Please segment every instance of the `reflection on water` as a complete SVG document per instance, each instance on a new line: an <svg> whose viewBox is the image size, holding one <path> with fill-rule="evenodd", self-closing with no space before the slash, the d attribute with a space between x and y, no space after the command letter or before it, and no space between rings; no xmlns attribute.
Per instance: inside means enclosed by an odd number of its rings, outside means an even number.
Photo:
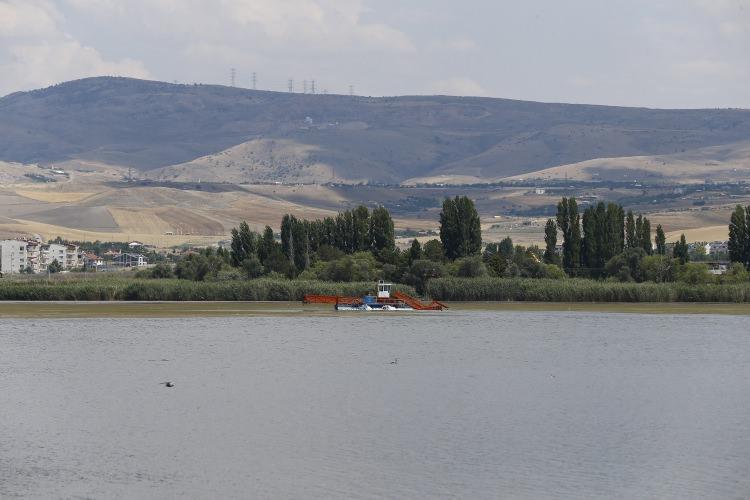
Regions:
<svg viewBox="0 0 750 500"><path fill-rule="evenodd" d="M678 316L599 314L579 312L484 312L439 315L145 319L4 319L0 326L0 496L127 498L412 498L435 497L490 498L739 498L750 495L750 343L744 318L732 316ZM170 380L176 385L170 389L159 383Z"/></svg>

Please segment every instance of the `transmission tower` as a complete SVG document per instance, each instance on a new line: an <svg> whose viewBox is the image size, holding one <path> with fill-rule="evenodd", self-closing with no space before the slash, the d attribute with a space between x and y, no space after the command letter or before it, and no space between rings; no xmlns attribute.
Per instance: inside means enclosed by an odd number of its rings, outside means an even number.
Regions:
<svg viewBox="0 0 750 500"><path fill-rule="evenodd" d="M308 84L307 80L304 80L303 83L303 94L307 94Z"/></svg>
<svg viewBox="0 0 750 500"><path fill-rule="evenodd" d="M289 79L288 82L288 91L289 93L293 93L294 91L294 81L293 79Z"/></svg>
<svg viewBox="0 0 750 500"><path fill-rule="evenodd" d="M252 75L252 88L253 90L257 90L257 76L256 72L253 72Z"/></svg>
<svg viewBox="0 0 750 500"><path fill-rule="evenodd" d="M349 85L349 94L350 96L354 96L354 85Z"/></svg>
<svg viewBox="0 0 750 500"><path fill-rule="evenodd" d="M231 68L230 73L230 85L231 87L235 87L236 77L236 70L235 68Z"/></svg>

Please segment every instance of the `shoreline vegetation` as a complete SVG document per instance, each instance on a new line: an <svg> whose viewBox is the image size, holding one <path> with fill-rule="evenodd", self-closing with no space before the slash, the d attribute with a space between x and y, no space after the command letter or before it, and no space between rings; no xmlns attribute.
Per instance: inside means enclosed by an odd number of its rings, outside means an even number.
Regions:
<svg viewBox="0 0 750 500"><path fill-rule="evenodd" d="M374 283L370 281L356 282L333 282L276 278L261 278L249 280L209 281L193 281L174 279L144 279L115 276L100 277L91 275L79 278L69 275L51 280L34 280L0 281L0 301L133 301L186 302L190 301L259 302L301 302L305 294L360 296L373 291ZM726 284L692 284L681 282L657 283L614 282L578 278L570 279L501 278L491 277L463 278L447 277L428 280L426 287L426 298L450 302L604 303L750 303L750 283ZM410 286L394 284L394 289L416 296L416 291Z"/></svg>
<svg viewBox="0 0 750 500"><path fill-rule="evenodd" d="M395 246L393 221L387 209L361 206L321 220L306 220L284 215L278 235L267 225L262 233L253 232L245 221L233 230L229 248L191 250L177 257L165 255L152 267L134 272L61 274L49 272L47 279L36 273L0 279L0 301L302 301L305 295L363 296L374 291L374 284L379 278L395 284L395 290L443 302L638 303L750 303L750 207L737 206L730 221L726 255L710 269L703 259L714 258L703 245L688 245L684 237L670 247L666 242L663 228L657 225L654 239L649 219L612 203L591 205L581 215L575 198L562 198L556 218L548 220L545 229L545 248L516 246L509 237L498 243L482 243L480 218L471 199L459 197L445 199L440 216L439 238L421 243L415 238L409 248L402 250ZM105 245L95 241L91 248L100 252Z"/></svg>

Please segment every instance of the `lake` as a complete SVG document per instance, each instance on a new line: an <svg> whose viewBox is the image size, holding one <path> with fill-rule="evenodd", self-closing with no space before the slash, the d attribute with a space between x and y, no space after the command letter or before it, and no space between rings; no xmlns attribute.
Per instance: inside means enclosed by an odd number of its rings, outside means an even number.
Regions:
<svg viewBox="0 0 750 500"><path fill-rule="evenodd" d="M743 498L750 495L750 342L746 316L625 314L603 312L454 310L442 313L406 314L261 314L239 317L3 318L0 327L0 497L47 498L571 498Z"/></svg>

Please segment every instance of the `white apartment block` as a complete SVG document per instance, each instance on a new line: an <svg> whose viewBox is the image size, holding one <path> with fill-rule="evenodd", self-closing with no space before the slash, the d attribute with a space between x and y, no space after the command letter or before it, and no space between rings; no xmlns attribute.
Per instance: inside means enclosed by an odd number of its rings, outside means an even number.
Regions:
<svg viewBox="0 0 750 500"><path fill-rule="evenodd" d="M64 270L66 263L66 253L67 249L66 245L58 244L48 244L42 248L42 260L44 269L45 269L56 260L62 267Z"/></svg>
<svg viewBox="0 0 750 500"><path fill-rule="evenodd" d="M29 269L34 273L46 272L47 268L56 259L64 270L73 269L82 266L82 258L77 246L56 244L42 245L40 241L32 240L28 241L20 240L1 240L0 245L0 273L7 274L23 273Z"/></svg>
<svg viewBox="0 0 750 500"><path fill-rule="evenodd" d="M0 242L0 272L4 274L12 274L24 272L28 264L27 242L18 240L4 240Z"/></svg>

